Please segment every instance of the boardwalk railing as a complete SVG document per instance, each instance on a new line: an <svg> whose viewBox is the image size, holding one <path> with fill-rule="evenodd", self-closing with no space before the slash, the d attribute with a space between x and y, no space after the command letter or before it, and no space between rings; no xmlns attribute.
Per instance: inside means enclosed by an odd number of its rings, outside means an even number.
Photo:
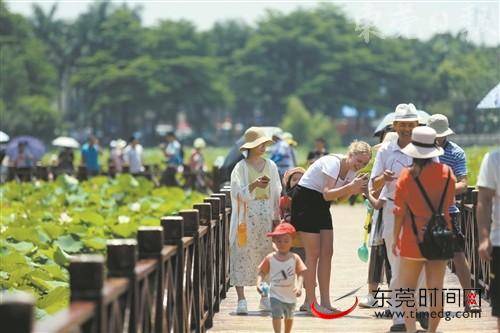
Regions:
<svg viewBox="0 0 500 333"><path fill-rule="evenodd" d="M231 211L229 189L225 188L221 192L205 199L203 203L193 205L193 209L181 210L177 216L162 217L158 227L141 227L138 231L137 240L109 240L107 246L107 258L97 255L82 255L74 257L69 266L71 298L68 308L52 316L33 324L34 305L23 297L0 300L0 319L2 331L24 333L107 332L202 332L212 327L214 313L218 312L221 300L225 298L229 285L229 223ZM471 188L464 195L460 196L461 222L466 241L465 254L471 266L470 274L472 287L481 289L484 297L488 298L490 294L490 264L481 260L478 255L478 230L476 216L477 192Z"/></svg>
<svg viewBox="0 0 500 333"><path fill-rule="evenodd" d="M69 307L39 322L32 323L34 307L22 297L0 302L0 319L2 323L2 331L21 333L41 332L46 333L81 332L97 333L154 332L203 332L212 326L214 313L219 311L219 305L229 287L229 262L228 249L229 222L231 212L229 190L224 188L220 194L214 194L190 209L180 211L178 216L162 217L158 227L139 227L137 240L129 239L110 240L107 244L107 259L100 255L79 255L72 258L69 268L71 297Z"/></svg>
<svg viewBox="0 0 500 333"><path fill-rule="evenodd" d="M471 287L481 289L483 297L489 298L490 294L490 261L487 262L481 259L478 254L479 239L478 232L478 226L476 217L477 195L477 190L470 186L465 194L459 196L460 220L462 232L464 233L465 239L465 255L470 266Z"/></svg>

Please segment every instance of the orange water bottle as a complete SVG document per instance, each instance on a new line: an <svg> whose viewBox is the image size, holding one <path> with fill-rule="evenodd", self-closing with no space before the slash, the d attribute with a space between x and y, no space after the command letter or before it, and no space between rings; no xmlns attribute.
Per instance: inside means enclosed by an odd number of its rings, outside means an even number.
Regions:
<svg viewBox="0 0 500 333"><path fill-rule="evenodd" d="M247 243L247 227L246 223L242 223L238 224L238 245L241 247L245 246Z"/></svg>

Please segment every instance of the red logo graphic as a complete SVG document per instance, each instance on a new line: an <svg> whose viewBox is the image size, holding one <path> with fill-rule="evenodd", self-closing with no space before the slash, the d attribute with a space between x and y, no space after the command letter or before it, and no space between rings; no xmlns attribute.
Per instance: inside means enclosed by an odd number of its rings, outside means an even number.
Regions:
<svg viewBox="0 0 500 333"><path fill-rule="evenodd" d="M477 294L476 294L472 292L470 293L469 293L467 297L467 301L468 305L478 305L477 300L476 301Z"/></svg>
<svg viewBox="0 0 500 333"><path fill-rule="evenodd" d="M336 313L325 313L321 312L315 307L314 302L311 304L311 310L314 316L324 319L334 319L343 317L352 312L357 306L358 302L358 298L356 296L355 299L355 303L347 310Z"/></svg>

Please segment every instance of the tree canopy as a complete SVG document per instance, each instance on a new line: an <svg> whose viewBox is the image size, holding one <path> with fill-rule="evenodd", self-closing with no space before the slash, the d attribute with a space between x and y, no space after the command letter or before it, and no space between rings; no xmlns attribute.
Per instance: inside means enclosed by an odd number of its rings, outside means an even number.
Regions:
<svg viewBox="0 0 500 333"><path fill-rule="evenodd" d="M4 2L0 0L0 31L2 58L1 113L3 129L13 135L22 134L33 125L31 133L48 139L66 129L89 127L106 137L127 137L138 129L153 139L155 123L174 123L179 112L183 112L197 132L210 132L217 124L228 117L245 125L270 125L290 122L290 114L308 112L317 124L328 123L342 117L342 107L347 105L358 109L358 117L364 117L372 109L380 117L400 103L413 102L420 109L447 114L453 118L458 132L490 132L498 129L498 117L485 113L480 117L475 116L475 104L499 81L498 58L500 48L471 44L463 33L435 35L428 41L398 37L379 38L375 33L367 43L353 21L334 5L323 4L311 9L298 9L288 14L271 10L253 26L235 20L219 21L209 30L201 31L191 22L184 20L163 20L148 28L141 20L141 8L105 1L94 2L75 21L56 19L57 5L47 12L37 5L33 5L33 14L28 18L11 13ZM34 122L44 122L50 124L34 126Z"/></svg>

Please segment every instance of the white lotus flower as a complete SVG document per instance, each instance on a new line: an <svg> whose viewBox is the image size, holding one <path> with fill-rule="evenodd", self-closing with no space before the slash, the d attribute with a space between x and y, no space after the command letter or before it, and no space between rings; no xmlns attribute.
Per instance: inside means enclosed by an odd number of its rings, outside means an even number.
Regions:
<svg viewBox="0 0 500 333"><path fill-rule="evenodd" d="M120 215L119 217L118 215L118 222L121 224L125 224L130 222L130 217L124 215Z"/></svg>
<svg viewBox="0 0 500 333"><path fill-rule="evenodd" d="M72 222L72 220L73 220L71 216L70 216L65 212L61 213L61 214L59 218L59 221L64 224L66 224Z"/></svg>
<svg viewBox="0 0 500 333"><path fill-rule="evenodd" d="M141 208L141 206L139 202L135 202L130 205L130 210L134 212L139 212Z"/></svg>

